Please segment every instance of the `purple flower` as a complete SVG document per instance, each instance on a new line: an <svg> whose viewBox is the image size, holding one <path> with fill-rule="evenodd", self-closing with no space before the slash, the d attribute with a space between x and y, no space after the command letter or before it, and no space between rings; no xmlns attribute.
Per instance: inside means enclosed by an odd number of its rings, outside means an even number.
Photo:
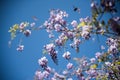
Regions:
<svg viewBox="0 0 120 80"><path fill-rule="evenodd" d="M59 32L60 30L61 32L61 25L59 24L55 24L54 26L55 30Z"/></svg>
<svg viewBox="0 0 120 80"><path fill-rule="evenodd" d="M52 70L48 65L45 69L46 71L50 73L51 71L52 73Z"/></svg>
<svg viewBox="0 0 120 80"><path fill-rule="evenodd" d="M74 38L74 43L75 47L78 47L81 41L80 39Z"/></svg>
<svg viewBox="0 0 120 80"><path fill-rule="evenodd" d="M41 71L37 71L36 70L35 75L36 80L43 80L44 78L44 73L43 75Z"/></svg>
<svg viewBox="0 0 120 80"><path fill-rule="evenodd" d="M19 45L17 49L15 50L22 52L24 49L24 45Z"/></svg>
<svg viewBox="0 0 120 80"><path fill-rule="evenodd" d="M113 45L114 45L114 39L110 38L108 38L106 42L108 46Z"/></svg>
<svg viewBox="0 0 120 80"><path fill-rule="evenodd" d="M50 53L52 49L53 50L55 47L56 46L52 43L45 45L44 47L47 52Z"/></svg>
<svg viewBox="0 0 120 80"><path fill-rule="evenodd" d="M116 46L115 45L111 45L108 50L108 52L113 53L114 53L114 54L118 52L118 50Z"/></svg>
<svg viewBox="0 0 120 80"><path fill-rule="evenodd" d="M99 58L101 55L100 51L99 53L98 51L95 55L96 58Z"/></svg>
<svg viewBox="0 0 120 80"><path fill-rule="evenodd" d="M82 65L83 65L85 68L88 64L87 60L84 60Z"/></svg>
<svg viewBox="0 0 120 80"><path fill-rule="evenodd" d="M96 59L94 58L92 58L90 59L91 63L94 63Z"/></svg>
<svg viewBox="0 0 120 80"><path fill-rule="evenodd" d="M61 75L56 72L54 74L54 78L60 80L58 79L63 80L65 79L65 76L63 75Z"/></svg>
<svg viewBox="0 0 120 80"><path fill-rule="evenodd" d="M36 26L35 25L35 22L34 22L29 25L32 27Z"/></svg>
<svg viewBox="0 0 120 80"><path fill-rule="evenodd" d="M68 63L67 66L67 68L68 70L73 68L73 64L72 63Z"/></svg>
<svg viewBox="0 0 120 80"><path fill-rule="evenodd" d="M71 24L73 27L77 27L78 24L76 20L73 20L71 23Z"/></svg>
<svg viewBox="0 0 120 80"><path fill-rule="evenodd" d="M105 48L102 44L101 46L101 50L104 50Z"/></svg>
<svg viewBox="0 0 120 80"><path fill-rule="evenodd" d="M85 39L89 39L90 37L90 33L87 31L82 31L82 32L81 36Z"/></svg>
<svg viewBox="0 0 120 80"><path fill-rule="evenodd" d="M47 77L51 74L47 71L43 71L44 78L49 78Z"/></svg>
<svg viewBox="0 0 120 80"><path fill-rule="evenodd" d="M69 60L70 58L70 54L72 54L68 51L66 52L62 55L64 58Z"/></svg>
<svg viewBox="0 0 120 80"><path fill-rule="evenodd" d="M68 73L67 69L66 71L65 69L62 73L65 75L69 74Z"/></svg>
<svg viewBox="0 0 120 80"><path fill-rule="evenodd" d="M106 65L110 67L111 65L111 63L109 62L105 62L105 66Z"/></svg>
<svg viewBox="0 0 120 80"><path fill-rule="evenodd" d="M92 27L93 26L84 26L83 25L82 30L81 36L86 39L89 39L90 37L90 31Z"/></svg>
<svg viewBox="0 0 120 80"><path fill-rule="evenodd" d="M67 80L74 80L72 78L68 78Z"/></svg>
<svg viewBox="0 0 120 80"><path fill-rule="evenodd" d="M94 78L95 77L98 75L97 71L95 69L91 69L85 72L88 74L89 74L89 76Z"/></svg>
<svg viewBox="0 0 120 80"><path fill-rule="evenodd" d="M31 35L31 31L28 29L24 31L24 35L27 37Z"/></svg>
<svg viewBox="0 0 120 80"><path fill-rule="evenodd" d="M49 34L49 38L54 38L54 35L53 34Z"/></svg>
<svg viewBox="0 0 120 80"><path fill-rule="evenodd" d="M47 65L48 61L46 57L42 57L42 58L38 60L39 65L43 68L47 67Z"/></svg>
<svg viewBox="0 0 120 80"><path fill-rule="evenodd" d="M62 46L63 45L63 41L60 39L56 39L55 42L58 46Z"/></svg>
<svg viewBox="0 0 120 80"><path fill-rule="evenodd" d="M22 30L26 27L26 26L24 22L22 22L19 27L21 31Z"/></svg>
<svg viewBox="0 0 120 80"><path fill-rule="evenodd" d="M48 44L44 46L45 49L51 57L54 62L54 63L58 64L57 55L57 51L55 49L55 45L52 43Z"/></svg>

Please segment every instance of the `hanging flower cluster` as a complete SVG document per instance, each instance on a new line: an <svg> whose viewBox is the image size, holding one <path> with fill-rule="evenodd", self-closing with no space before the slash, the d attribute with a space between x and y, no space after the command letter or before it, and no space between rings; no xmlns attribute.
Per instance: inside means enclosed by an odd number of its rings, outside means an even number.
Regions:
<svg viewBox="0 0 120 80"><path fill-rule="evenodd" d="M46 51L51 57L55 64L58 64L57 55L57 51L55 50L55 46L52 42L51 44L48 44L44 46L44 48Z"/></svg>

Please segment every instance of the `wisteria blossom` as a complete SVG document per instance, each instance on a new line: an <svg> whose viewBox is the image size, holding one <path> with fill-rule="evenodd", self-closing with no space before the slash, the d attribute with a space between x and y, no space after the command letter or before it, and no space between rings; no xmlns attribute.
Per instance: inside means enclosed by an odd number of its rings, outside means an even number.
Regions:
<svg viewBox="0 0 120 80"><path fill-rule="evenodd" d="M24 45L19 45L16 50L22 52L24 49Z"/></svg>
<svg viewBox="0 0 120 80"><path fill-rule="evenodd" d="M68 63L67 65L67 69L72 69L73 68L73 64L72 63Z"/></svg>
<svg viewBox="0 0 120 80"><path fill-rule="evenodd" d="M44 21L44 23L39 27L37 27L35 22L31 23L27 22L21 22L20 24L16 24L12 26L8 32L10 33L11 37L10 43L18 35L22 33L25 37L30 37L32 31L37 30L46 30L47 33L50 40L50 43L44 45L43 49L44 57L43 55L39 60L38 58L38 63L40 67L35 73L35 80L120 80L120 36L119 38L120 32L120 17L115 15L114 14L118 12L116 6L118 0L102 0L98 1L92 0L90 5L91 9L91 16L88 16L84 18L80 17L78 17L79 21L75 20L67 20L70 15L68 17L68 13L66 11L58 9L51 9L49 12L50 15L48 19ZM74 52L73 52L69 49L75 49L76 52L85 55L81 52L80 51L81 47L84 43L88 41L89 42L93 39L90 39L94 37L96 38L96 35L98 39L95 39L94 38L94 42L97 42L96 40L98 40L98 45L100 44L100 51L92 52L92 50L87 53L88 54L92 55L91 52L95 55L90 58L87 57L87 55L83 56L84 57L79 56ZM62 70L55 69L55 68L51 66L52 64L49 59L48 56L51 56L50 57L57 67L61 66L66 68ZM24 49L24 45L19 45L16 50L22 52ZM103 14L104 15L108 15L105 13L110 13L111 17L109 18L104 20ZM105 40L104 43L100 41L99 36L104 36ZM22 44L22 42L23 36L19 43L20 44ZM63 57L64 59L60 60L60 57ZM59 62L63 62L63 64L59 64ZM87 46L85 46L87 52ZM90 46L93 47L97 47L95 46ZM73 55L75 56L73 58L72 54ZM67 60L64 62L63 60ZM70 21L72 22L67 22ZM47 56L44 55L49 55Z"/></svg>
<svg viewBox="0 0 120 80"><path fill-rule="evenodd" d="M42 58L38 60L38 62L41 67L46 68L47 66L48 61L46 57L42 57Z"/></svg>
<svg viewBox="0 0 120 80"><path fill-rule="evenodd" d="M31 35L31 31L27 29L27 30L24 31L24 35L27 37Z"/></svg>
<svg viewBox="0 0 120 80"><path fill-rule="evenodd" d="M66 52L62 55L64 58L69 60L70 58L70 54L72 54L68 51Z"/></svg>
<svg viewBox="0 0 120 80"><path fill-rule="evenodd" d="M54 62L54 63L58 64L57 57L57 51L55 50L55 46L52 42L51 44L48 44L44 46L44 48L51 57Z"/></svg>
<svg viewBox="0 0 120 80"><path fill-rule="evenodd" d="M71 23L71 24L73 27L77 27L78 25L77 21L75 20L74 19Z"/></svg>
<svg viewBox="0 0 120 80"><path fill-rule="evenodd" d="M103 53L97 52L95 55L96 58L100 58L100 57L102 54Z"/></svg>
<svg viewBox="0 0 120 80"><path fill-rule="evenodd" d="M96 59L94 58L92 58L90 59L91 63L94 63Z"/></svg>

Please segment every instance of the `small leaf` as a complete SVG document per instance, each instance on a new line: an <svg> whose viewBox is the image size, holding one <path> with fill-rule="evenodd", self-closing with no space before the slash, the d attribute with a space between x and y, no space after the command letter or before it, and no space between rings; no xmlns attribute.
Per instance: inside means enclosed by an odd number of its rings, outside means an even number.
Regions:
<svg viewBox="0 0 120 80"><path fill-rule="evenodd" d="M47 51L45 50L44 49L42 53L44 54L47 54Z"/></svg>
<svg viewBox="0 0 120 80"><path fill-rule="evenodd" d="M98 65L96 64L94 64L89 67L92 69L96 69Z"/></svg>
<svg viewBox="0 0 120 80"><path fill-rule="evenodd" d="M77 26L78 30L81 26L82 27L86 25L85 22L80 22L82 23L78 23L80 24Z"/></svg>
<svg viewBox="0 0 120 80"><path fill-rule="evenodd" d="M19 27L18 23L17 25L16 23L14 26L13 24L13 29L17 30Z"/></svg>
<svg viewBox="0 0 120 80"><path fill-rule="evenodd" d="M115 64L120 65L120 61L116 61L118 62L115 62Z"/></svg>

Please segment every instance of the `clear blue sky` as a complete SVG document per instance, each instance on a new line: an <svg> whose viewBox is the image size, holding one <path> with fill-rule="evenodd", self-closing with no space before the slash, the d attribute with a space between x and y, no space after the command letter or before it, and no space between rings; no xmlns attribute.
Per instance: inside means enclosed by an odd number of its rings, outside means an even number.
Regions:
<svg viewBox="0 0 120 80"><path fill-rule="evenodd" d="M39 25L43 23L49 16L49 9L60 9L65 10L69 15L69 19L68 17L67 21L70 22L75 19L79 22L79 18L82 17L90 16L91 12L90 11L90 0L85 0L87 1L81 0L1 0L0 3L0 76L1 76L0 80L33 80L33 77L36 70L39 69L39 66L37 62L38 60L42 55L42 49L45 44L49 43L48 36L48 34L44 31L33 31L31 36L27 38L24 37L23 43L25 46L25 50L21 53L16 51L16 48L20 38L20 36L19 36L13 41L12 46L11 48L8 48L8 44L7 44L10 38L10 34L8 33L9 27L16 23L20 23L23 21L34 22L34 21L31 16L35 16L40 20L36 23ZM91 41L86 42L85 44L80 46L80 53L78 54L76 54L74 50L70 50L72 54L72 56L86 56L90 57L94 56L94 54L99 48L98 44L100 44L106 39L102 38L100 38L101 42L99 43L96 40L95 42ZM65 68L65 64L68 62L63 61L62 56L61 54L58 58L59 58L59 65L57 66L53 63L51 59L47 56L49 59L49 65L54 68L62 70L62 68ZM73 12L73 6L75 6L79 7L81 11L80 14ZM61 64L63 65L61 68Z"/></svg>

